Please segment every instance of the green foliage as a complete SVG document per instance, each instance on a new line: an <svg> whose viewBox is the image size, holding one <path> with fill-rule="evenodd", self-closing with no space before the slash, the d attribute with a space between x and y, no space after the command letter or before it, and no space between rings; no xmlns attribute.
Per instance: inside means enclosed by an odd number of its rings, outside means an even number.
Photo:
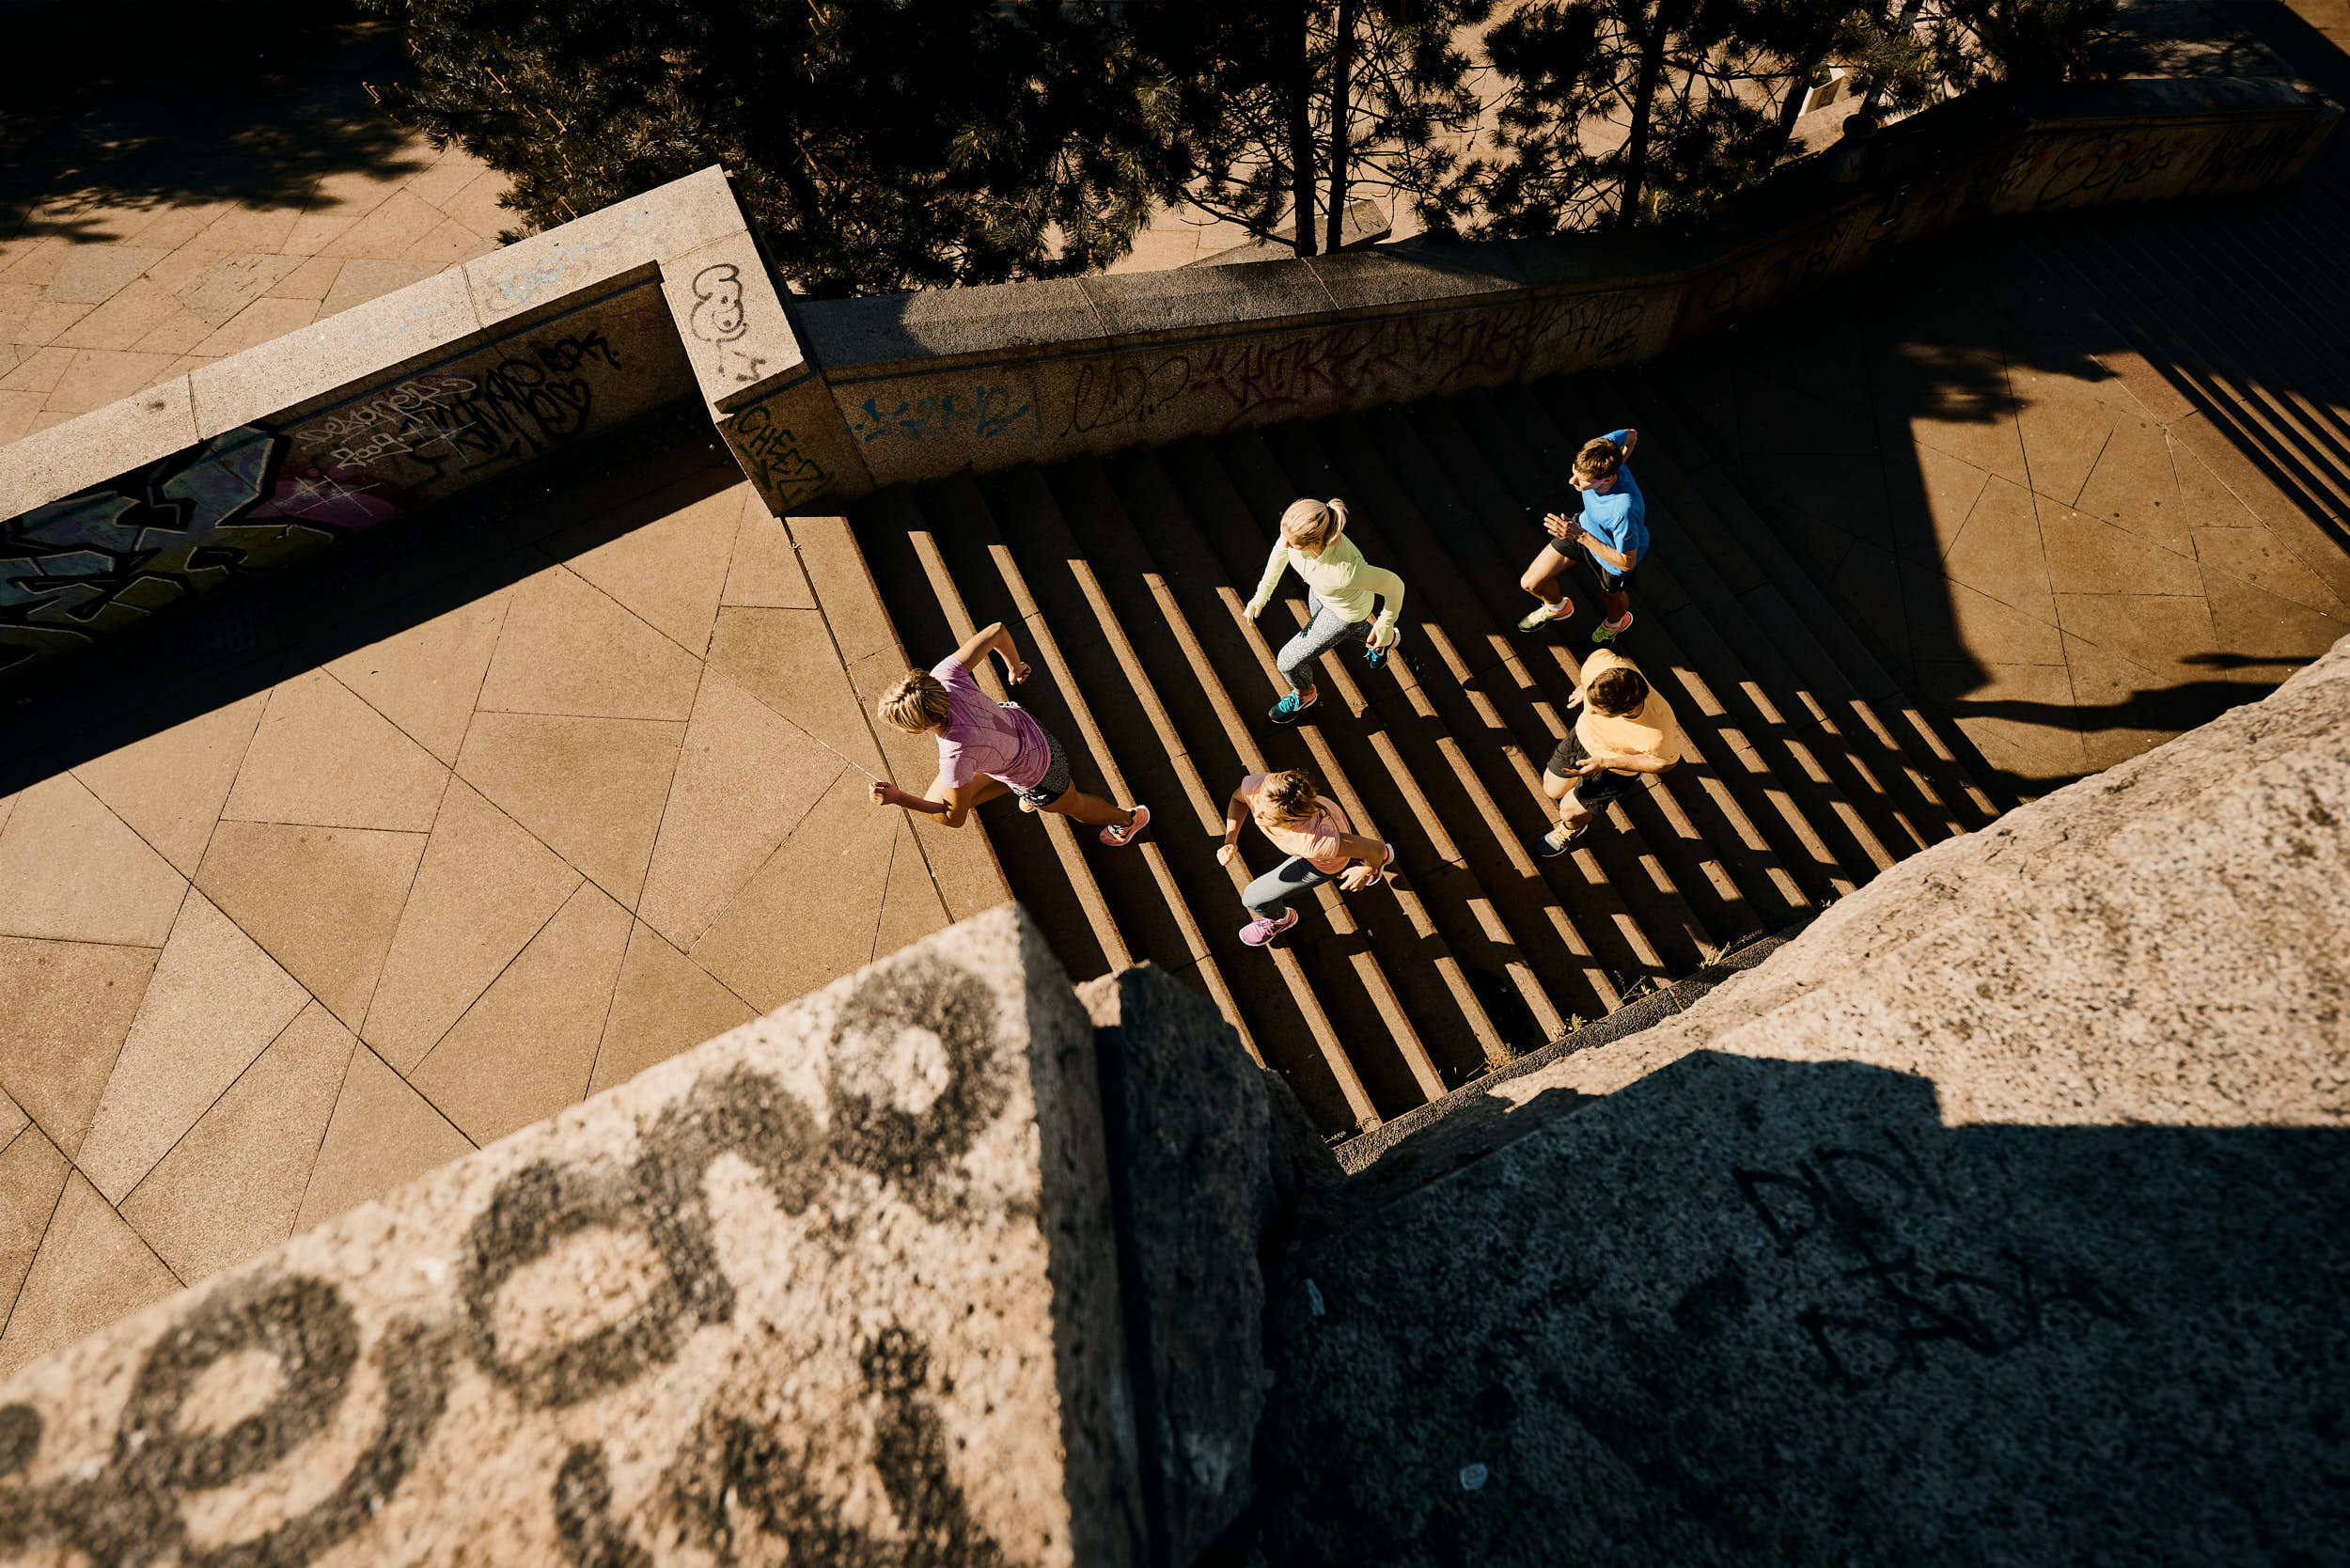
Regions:
<svg viewBox="0 0 2350 1568"><path fill-rule="evenodd" d="M1484 36L1497 96L1462 46L1496 9L1493 0L359 0L403 21L418 80L373 90L397 121L465 148L512 178L518 232L555 225L715 162L727 166L784 274L803 292L835 294L1084 274L1124 256L1157 204L1177 198L1313 254L1352 195L1407 200L1434 235L1531 236L1581 227L1696 224L1721 196L1766 172L1786 150L1805 88L1835 62L1860 77L1870 104L1905 110L1996 78L2029 83L2079 79L2118 0L1521 0ZM1496 127L1482 156L1463 154L1486 100Z"/></svg>
<svg viewBox="0 0 2350 1568"><path fill-rule="evenodd" d="M2092 75L2092 46L2118 10L2118 0L1529 0L1487 36L1492 65L1503 81L1494 153L1464 166L1434 209L1438 228L1483 236L1528 236L1603 225L1685 227L1700 221L1718 199L1770 170L1786 150L1805 91L1839 64L1860 81L1865 105L1906 112L1998 79L2033 86Z"/></svg>
<svg viewBox="0 0 2350 1568"><path fill-rule="evenodd" d="M1496 146L1507 156L1478 160L1464 172L1459 210L1483 213L1470 231L1481 236L1532 236L1567 228L1686 221L1768 166L1761 154L1775 122L1738 86L1756 75L1756 12L1766 8L1747 0L1533 0L1491 31L1486 43L1495 68L1511 85L1499 100Z"/></svg>
<svg viewBox="0 0 2350 1568"><path fill-rule="evenodd" d="M1139 51L1159 63L1175 87L1183 193L1199 209L1240 224L1259 238L1292 242L1306 255L1321 247L1316 221L1365 192L1419 201L1445 188L1460 164L1445 138L1467 133L1480 114L1472 63L1457 42L1460 33L1486 19L1493 0L1266 0L1253 4L1187 0L1127 0L1120 17Z"/></svg>
<svg viewBox="0 0 2350 1568"><path fill-rule="evenodd" d="M1171 82L1100 4L1026 0L366 0L373 8L403 19L420 81L377 92L394 119L463 147L512 178L521 230L550 227L713 163L724 164L766 238L777 267L801 291L833 294L1084 274L1123 256L1170 179L1168 159L1178 138Z"/></svg>

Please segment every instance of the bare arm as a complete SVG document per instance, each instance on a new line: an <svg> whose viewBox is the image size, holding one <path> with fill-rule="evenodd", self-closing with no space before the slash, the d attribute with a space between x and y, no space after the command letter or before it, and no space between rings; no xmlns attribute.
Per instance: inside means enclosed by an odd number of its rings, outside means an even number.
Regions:
<svg viewBox="0 0 2350 1568"><path fill-rule="evenodd" d="M1592 555L1619 573L1630 572L1637 566L1638 551L1620 551L1606 543L1588 532L1577 528L1576 532L1582 546Z"/></svg>
<svg viewBox="0 0 2350 1568"><path fill-rule="evenodd" d="M1351 834L1338 835L1339 852L1362 864L1349 866L1341 875L1340 886L1348 891L1357 890L1386 868L1389 857L1386 846L1379 840Z"/></svg>
<svg viewBox="0 0 2350 1568"><path fill-rule="evenodd" d="M976 669L992 651L1003 660L1008 681L1016 685L1027 678L1031 668L1018 656L1010 633L1002 621L996 621L978 630L956 650L953 658L966 669Z"/></svg>
<svg viewBox="0 0 2350 1568"><path fill-rule="evenodd" d="M870 787L870 798L876 804L897 806L942 823L948 828L959 828L975 808L1005 791L998 781L981 776L963 785L949 786L943 775L933 779L929 797L917 797L895 786L877 780Z"/></svg>
<svg viewBox="0 0 2350 1568"><path fill-rule="evenodd" d="M1237 839L1241 826L1250 814L1251 805L1248 797L1236 791L1229 797L1221 845L1215 854L1219 865L1229 865L1236 851Z"/></svg>

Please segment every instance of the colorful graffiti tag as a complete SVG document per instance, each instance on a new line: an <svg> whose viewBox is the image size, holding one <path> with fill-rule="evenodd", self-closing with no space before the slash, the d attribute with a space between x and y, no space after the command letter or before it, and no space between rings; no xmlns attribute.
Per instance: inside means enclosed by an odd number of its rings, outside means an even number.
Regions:
<svg viewBox="0 0 2350 1568"><path fill-rule="evenodd" d="M65 651L137 624L174 603L215 590L236 577L275 568L409 509L414 497L343 465L290 467L283 463L286 439L249 425L225 433L143 471L0 523L0 670Z"/></svg>
<svg viewBox="0 0 2350 1568"><path fill-rule="evenodd" d="M154 614L243 578L281 569L326 546L473 486L682 394L692 376L657 293L639 289L549 327L284 421L283 429L250 423L75 494L0 522L0 675L145 624Z"/></svg>

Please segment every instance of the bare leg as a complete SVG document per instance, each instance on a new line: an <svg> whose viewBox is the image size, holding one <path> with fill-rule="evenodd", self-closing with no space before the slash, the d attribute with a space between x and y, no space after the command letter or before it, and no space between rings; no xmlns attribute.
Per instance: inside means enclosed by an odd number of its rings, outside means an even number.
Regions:
<svg viewBox="0 0 2350 1568"><path fill-rule="evenodd" d="M1547 797L1556 802L1563 798L1574 786L1575 779L1571 776L1563 776L1546 768L1542 776L1542 786Z"/></svg>
<svg viewBox="0 0 2350 1568"><path fill-rule="evenodd" d="M1567 585L1568 563L1555 546L1545 545L1521 577L1521 587L1545 604L1554 604L1569 596Z"/></svg>
<svg viewBox="0 0 2350 1568"><path fill-rule="evenodd" d="M1620 591L1610 591L1603 588L1597 591L1607 619L1612 622L1621 622L1629 613L1629 595Z"/></svg>
<svg viewBox="0 0 2350 1568"><path fill-rule="evenodd" d="M1577 832L1591 823L1595 814L1581 803L1576 792L1571 787L1559 800L1559 820L1568 832Z"/></svg>
<svg viewBox="0 0 2350 1568"><path fill-rule="evenodd" d="M1135 816L1132 811L1077 790L1073 786L1044 809L1087 824L1124 827L1131 825Z"/></svg>

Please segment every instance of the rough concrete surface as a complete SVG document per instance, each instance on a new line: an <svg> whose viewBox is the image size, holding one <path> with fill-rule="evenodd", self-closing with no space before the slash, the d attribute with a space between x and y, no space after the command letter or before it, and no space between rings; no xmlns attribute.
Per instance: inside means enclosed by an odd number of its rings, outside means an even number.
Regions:
<svg viewBox="0 0 2350 1568"><path fill-rule="evenodd" d="M1266 1080L1213 1004L1155 965L1144 964L1089 981L1078 992L1094 1022L1125 1287L1146 1492L1152 1495L1154 1560L1189 1565L1240 1513L1249 1501L1251 1448L1265 1388L1261 1337L1264 1288L1257 1249L1276 1200Z"/></svg>
<svg viewBox="0 0 2350 1568"><path fill-rule="evenodd" d="M1280 1562L2293 1562L2336 1561L2350 1529L2349 1255L2339 1223L2350 1201L2350 963L2342 950L2350 821L2350 642L2261 702L1902 864L1831 908L1797 940L1666 1026L1557 1062L1505 1086L1521 1106L1556 1095L1602 1098L1297 1254L1273 1290L1268 1346L1278 1378L1259 1449L1266 1557Z"/></svg>
<svg viewBox="0 0 2350 1568"><path fill-rule="evenodd" d="M1063 972L1019 912L980 916L290 1243L249 1267L154 1307L32 1367L0 1389L0 1556L101 1562L1082 1564L1139 1562L1143 1549L1091 1031Z"/></svg>

